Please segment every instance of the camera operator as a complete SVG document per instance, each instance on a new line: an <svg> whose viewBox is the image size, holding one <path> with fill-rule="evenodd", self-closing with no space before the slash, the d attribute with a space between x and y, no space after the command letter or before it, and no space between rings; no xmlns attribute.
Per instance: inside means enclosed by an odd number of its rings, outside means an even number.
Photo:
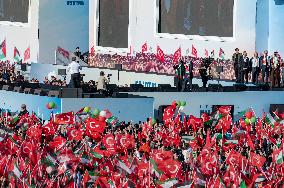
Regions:
<svg viewBox="0 0 284 188"><path fill-rule="evenodd" d="M98 79L97 86L97 90L102 94L106 94L106 86L110 81L110 76L112 75L108 75L106 79L105 74L102 70L100 73L100 77Z"/></svg>
<svg viewBox="0 0 284 188"><path fill-rule="evenodd" d="M70 86L70 87L75 88L79 88L80 86L80 71L82 68L79 63L80 62L76 61L76 57L72 57L72 61L69 65L67 69L68 73L69 71L71 75Z"/></svg>

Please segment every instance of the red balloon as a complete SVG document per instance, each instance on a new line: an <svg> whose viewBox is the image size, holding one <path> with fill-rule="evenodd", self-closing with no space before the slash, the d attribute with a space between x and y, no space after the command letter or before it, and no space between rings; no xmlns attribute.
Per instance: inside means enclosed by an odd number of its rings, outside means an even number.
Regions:
<svg viewBox="0 0 284 188"><path fill-rule="evenodd" d="M247 111L249 112L246 112L245 116L247 117L245 118L251 119L253 115L252 111Z"/></svg>
<svg viewBox="0 0 284 188"><path fill-rule="evenodd" d="M48 109L52 109L51 108L48 102L46 105L47 110Z"/></svg>

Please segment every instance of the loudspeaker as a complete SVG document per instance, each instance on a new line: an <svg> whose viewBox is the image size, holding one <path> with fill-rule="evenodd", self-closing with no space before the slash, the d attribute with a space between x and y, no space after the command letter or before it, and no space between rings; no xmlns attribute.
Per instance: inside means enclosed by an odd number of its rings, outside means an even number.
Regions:
<svg viewBox="0 0 284 188"><path fill-rule="evenodd" d="M269 111L271 114L275 114L273 112L277 111L279 114L284 113L284 104L270 104L270 108Z"/></svg>
<svg viewBox="0 0 284 188"><path fill-rule="evenodd" d="M237 91L245 91L247 88L248 87L244 84L234 84L234 90Z"/></svg>
<svg viewBox="0 0 284 188"><path fill-rule="evenodd" d="M139 91L141 87L142 89L143 87L143 85L141 84L130 84L130 91L135 92Z"/></svg>
<svg viewBox="0 0 284 188"><path fill-rule="evenodd" d="M163 105L159 106L158 110L157 119L161 122L163 119L163 115L165 108L166 108L170 105Z"/></svg>
<svg viewBox="0 0 284 188"><path fill-rule="evenodd" d="M14 90L12 91L16 92L23 93L23 88L21 87L14 87Z"/></svg>
<svg viewBox="0 0 284 188"><path fill-rule="evenodd" d="M122 64L115 64L115 70L122 71Z"/></svg>
<svg viewBox="0 0 284 188"><path fill-rule="evenodd" d="M27 65L25 64L21 64L21 71L27 71Z"/></svg>
<svg viewBox="0 0 284 188"><path fill-rule="evenodd" d="M58 98L60 94L60 92L58 91L54 91L52 90L48 92L48 96L51 97L57 97Z"/></svg>
<svg viewBox="0 0 284 188"><path fill-rule="evenodd" d="M66 74L66 69L58 69L58 75L63 76L67 75Z"/></svg>
<svg viewBox="0 0 284 188"><path fill-rule="evenodd" d="M269 84L258 84L257 87L260 91L269 91L270 89L270 88Z"/></svg>
<svg viewBox="0 0 284 188"><path fill-rule="evenodd" d="M60 88L59 97L64 98L76 98L80 97L81 99L82 95L82 89L80 88Z"/></svg>
<svg viewBox="0 0 284 188"><path fill-rule="evenodd" d="M13 86L7 85L3 85L2 90L11 91L13 91Z"/></svg>
<svg viewBox="0 0 284 188"><path fill-rule="evenodd" d="M158 86L158 90L162 92L168 91L171 90L171 85L169 84L159 84Z"/></svg>
<svg viewBox="0 0 284 188"><path fill-rule="evenodd" d="M223 88L221 84L209 84L208 87L208 91L215 92L222 92L223 90Z"/></svg>
<svg viewBox="0 0 284 188"><path fill-rule="evenodd" d="M41 89L35 89L34 91L34 95L37 95L44 96L47 94Z"/></svg>
<svg viewBox="0 0 284 188"><path fill-rule="evenodd" d="M217 66L216 68L216 72L219 74L223 72L223 66Z"/></svg>

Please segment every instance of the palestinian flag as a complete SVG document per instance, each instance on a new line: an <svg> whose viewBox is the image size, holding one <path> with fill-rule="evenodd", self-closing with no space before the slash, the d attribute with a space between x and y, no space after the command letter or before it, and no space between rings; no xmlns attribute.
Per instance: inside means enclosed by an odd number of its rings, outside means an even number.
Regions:
<svg viewBox="0 0 284 188"><path fill-rule="evenodd" d="M1 43L0 48L0 61L6 58L6 39Z"/></svg>
<svg viewBox="0 0 284 188"><path fill-rule="evenodd" d="M21 60L19 51L18 50L15 46L14 48L14 58L15 62L19 62Z"/></svg>
<svg viewBox="0 0 284 188"><path fill-rule="evenodd" d="M225 59L225 53L222 48L220 48L219 53L219 58L223 60Z"/></svg>

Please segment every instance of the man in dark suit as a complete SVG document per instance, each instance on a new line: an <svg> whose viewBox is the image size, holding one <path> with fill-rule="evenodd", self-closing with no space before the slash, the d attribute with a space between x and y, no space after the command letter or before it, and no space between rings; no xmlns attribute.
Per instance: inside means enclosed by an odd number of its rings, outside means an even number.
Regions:
<svg viewBox="0 0 284 188"><path fill-rule="evenodd" d="M187 63L186 70L187 70L185 76L182 88L182 92L184 91L187 86L188 83L189 85L189 89L192 89L193 71L193 63L194 62L190 61Z"/></svg>
<svg viewBox="0 0 284 188"><path fill-rule="evenodd" d="M186 70L184 63L185 64L183 60L180 60L179 63L180 64L174 65L174 69L176 70L176 75L178 80L177 81L177 90L180 91L181 91L184 79L185 74L185 70Z"/></svg>
<svg viewBox="0 0 284 188"><path fill-rule="evenodd" d="M235 52L233 55L232 60L234 64L235 76L237 84L238 83L242 82L241 81L241 72L242 68L241 70L242 66L241 68L242 64L242 55L243 54L239 53L239 48L237 48L236 47Z"/></svg>
<svg viewBox="0 0 284 188"><path fill-rule="evenodd" d="M261 69L262 75L262 80L263 84L265 79L265 83L268 83L268 81L270 70L270 57L268 56L268 52L266 49L263 54L260 58Z"/></svg>
<svg viewBox="0 0 284 188"><path fill-rule="evenodd" d="M250 60L247 56L247 52L245 51L243 52L242 65L241 79L241 83L244 83L244 81L247 85L248 81L248 77L249 71Z"/></svg>

